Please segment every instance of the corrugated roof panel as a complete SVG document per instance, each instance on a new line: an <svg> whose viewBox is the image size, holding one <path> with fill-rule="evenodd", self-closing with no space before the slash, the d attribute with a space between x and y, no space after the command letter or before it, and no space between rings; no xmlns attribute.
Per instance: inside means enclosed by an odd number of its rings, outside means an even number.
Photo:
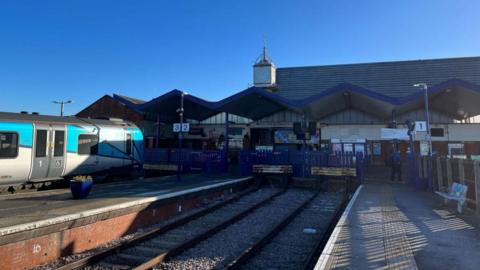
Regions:
<svg viewBox="0 0 480 270"><path fill-rule="evenodd" d="M279 90L277 93L281 96L291 99L301 99L321 93L342 83L349 83L391 97L404 97L419 90L411 85L415 83L424 82L432 86L451 79L458 79L480 85L480 57L466 57L462 58L404 61L338 65L282 68L277 68L277 85Z"/></svg>

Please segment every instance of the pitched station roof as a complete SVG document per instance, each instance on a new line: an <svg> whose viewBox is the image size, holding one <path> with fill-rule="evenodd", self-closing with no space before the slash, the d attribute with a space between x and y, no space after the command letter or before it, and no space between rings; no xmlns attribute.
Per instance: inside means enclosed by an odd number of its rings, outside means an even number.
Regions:
<svg viewBox="0 0 480 270"><path fill-rule="evenodd" d="M412 85L416 83L423 82L433 86L452 79L457 79L480 85L480 57L463 57L461 58L454 58L423 60L382 62L372 63L351 64L316 66L298 67L278 68L276 72L278 92L279 95L289 99L303 99L326 91L343 83L348 83L371 91L379 94L395 98L408 96L419 91Z"/></svg>
<svg viewBox="0 0 480 270"><path fill-rule="evenodd" d="M416 83L427 83L429 87L429 100L432 108L456 119L461 119L480 114L480 77L480 56L459 58L373 63L307 67L277 68L277 91L273 93L263 88L251 87L217 102L212 102L190 95L185 95L185 118L202 120L221 112L226 112L256 120L286 109L303 114L312 119L318 119L348 108L352 108L387 120L394 110L399 114L423 107L424 99L423 91L412 86ZM163 121L174 121L178 119L177 110L180 106L181 91L175 89L148 102L144 102L118 95L115 97L122 100L140 111L159 113Z"/></svg>

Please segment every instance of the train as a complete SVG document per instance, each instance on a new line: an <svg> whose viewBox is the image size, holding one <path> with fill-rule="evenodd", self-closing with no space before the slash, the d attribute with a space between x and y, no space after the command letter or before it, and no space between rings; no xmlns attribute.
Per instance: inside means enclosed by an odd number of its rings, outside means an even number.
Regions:
<svg viewBox="0 0 480 270"><path fill-rule="evenodd" d="M101 177L110 173L123 171L131 173L141 171L143 167L143 159L144 147L142 131L133 123L119 119L109 118L101 119L81 118L73 116L50 116L37 114L0 112L0 186L8 186L65 179L78 175L89 175Z"/></svg>

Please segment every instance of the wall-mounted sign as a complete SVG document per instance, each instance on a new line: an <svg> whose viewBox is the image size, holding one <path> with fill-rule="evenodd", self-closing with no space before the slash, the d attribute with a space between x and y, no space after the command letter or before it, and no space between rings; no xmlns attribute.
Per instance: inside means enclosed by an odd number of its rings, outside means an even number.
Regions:
<svg viewBox="0 0 480 270"><path fill-rule="evenodd" d="M418 132L426 132L427 130L427 126L426 121L415 121L415 128L414 130Z"/></svg>
<svg viewBox="0 0 480 270"><path fill-rule="evenodd" d="M190 128L190 124L188 123L174 123L173 126L173 132L189 132Z"/></svg>
<svg viewBox="0 0 480 270"><path fill-rule="evenodd" d="M343 148L344 152L353 152L353 144L351 143L345 143L343 144L344 150Z"/></svg>
<svg viewBox="0 0 480 270"><path fill-rule="evenodd" d="M373 155L380 156L381 154L381 144L380 142L376 142L374 143L373 144Z"/></svg>
<svg viewBox="0 0 480 270"><path fill-rule="evenodd" d="M420 152L421 156L428 156L429 150L429 146L428 142L422 141L420 143Z"/></svg>
<svg viewBox="0 0 480 270"><path fill-rule="evenodd" d="M408 140L409 138L408 133L408 129L406 128L381 128L381 139L385 139L390 140L394 139L403 140Z"/></svg>
<svg viewBox="0 0 480 270"><path fill-rule="evenodd" d="M273 151L273 146L267 145L268 146L257 145L256 147L255 145L255 150L258 151Z"/></svg>

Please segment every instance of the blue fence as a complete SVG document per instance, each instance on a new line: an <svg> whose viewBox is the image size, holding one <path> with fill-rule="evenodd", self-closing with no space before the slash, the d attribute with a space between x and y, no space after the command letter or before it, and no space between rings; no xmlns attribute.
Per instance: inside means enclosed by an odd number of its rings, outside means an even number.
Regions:
<svg viewBox="0 0 480 270"><path fill-rule="evenodd" d="M218 173L226 171L225 152L220 150L216 151L195 151L187 149L173 149L155 148L153 149L145 149L144 151L145 163L150 164L183 164L183 171L187 172L196 171L200 171L206 173Z"/></svg>
<svg viewBox="0 0 480 270"><path fill-rule="evenodd" d="M311 177L311 166L330 167L357 167L358 180L362 180L368 165L368 158L364 157L362 153L353 154L339 152L335 153L320 151L249 151L245 150L239 152L239 169L240 175L245 176L252 174L252 166L256 164L281 165L292 165L293 169L293 176L300 177ZM152 164L182 164L183 171L187 172L200 171L206 173L218 173L227 171L226 155L225 151L218 150L206 151L195 151L187 149L170 149L159 148L155 149L145 149L145 163Z"/></svg>
<svg viewBox="0 0 480 270"><path fill-rule="evenodd" d="M251 175L253 165L259 164L278 165L292 165L293 169L293 176L300 177L311 177L311 166L330 167L356 167L357 171L358 179L362 180L364 176L368 163L368 158L365 158L362 153L352 154L354 153L334 153L319 151L244 151L239 152L239 160L240 174L244 176Z"/></svg>

